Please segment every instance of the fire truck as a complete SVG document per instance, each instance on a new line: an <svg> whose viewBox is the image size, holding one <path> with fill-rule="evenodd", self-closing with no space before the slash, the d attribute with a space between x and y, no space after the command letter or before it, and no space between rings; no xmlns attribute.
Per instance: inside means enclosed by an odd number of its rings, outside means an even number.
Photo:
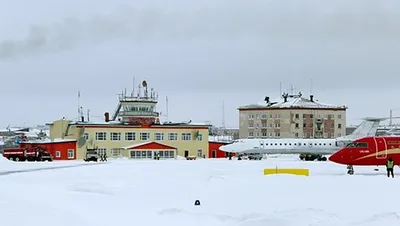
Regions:
<svg viewBox="0 0 400 226"><path fill-rule="evenodd" d="M3 154L4 157L12 161L53 161L53 157L45 148L39 147L33 147L29 148L14 148L4 149Z"/></svg>

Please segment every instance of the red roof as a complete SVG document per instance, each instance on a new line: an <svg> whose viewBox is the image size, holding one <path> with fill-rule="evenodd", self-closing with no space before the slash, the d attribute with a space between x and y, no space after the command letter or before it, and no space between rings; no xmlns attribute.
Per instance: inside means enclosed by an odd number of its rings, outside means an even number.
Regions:
<svg viewBox="0 0 400 226"><path fill-rule="evenodd" d="M149 142L141 143L126 147L124 148L127 149L137 149L158 150L166 150L177 149L177 148L163 144L157 142L151 141Z"/></svg>

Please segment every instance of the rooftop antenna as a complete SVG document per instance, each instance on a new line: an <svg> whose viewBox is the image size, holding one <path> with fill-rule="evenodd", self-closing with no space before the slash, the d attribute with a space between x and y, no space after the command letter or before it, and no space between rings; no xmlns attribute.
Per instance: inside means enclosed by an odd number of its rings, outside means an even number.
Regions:
<svg viewBox="0 0 400 226"><path fill-rule="evenodd" d="M90 119L90 109L87 109L87 120L89 123Z"/></svg>
<svg viewBox="0 0 400 226"><path fill-rule="evenodd" d="M224 130L226 126L225 125L225 111L224 100L222 103L222 127Z"/></svg>
<svg viewBox="0 0 400 226"><path fill-rule="evenodd" d="M147 84L146 80L143 80L142 85L144 89L144 97L146 97L147 99L148 95Z"/></svg>
<svg viewBox="0 0 400 226"><path fill-rule="evenodd" d="M80 100L80 95L81 97L80 90L78 90L78 121L79 121L81 113Z"/></svg>
<svg viewBox="0 0 400 226"><path fill-rule="evenodd" d="M168 121L169 110L168 101L168 96L166 96L166 121Z"/></svg>
<svg viewBox="0 0 400 226"><path fill-rule="evenodd" d="M291 89L290 87L291 95L295 94L294 93L294 91L293 84L291 84Z"/></svg>
<svg viewBox="0 0 400 226"><path fill-rule="evenodd" d="M280 82L280 90L279 93L280 91L279 96L280 98L282 94L282 82Z"/></svg>
<svg viewBox="0 0 400 226"><path fill-rule="evenodd" d="M132 97L134 97L135 91L135 77L133 77L133 81L132 86L133 84L132 89L133 87L132 92Z"/></svg>

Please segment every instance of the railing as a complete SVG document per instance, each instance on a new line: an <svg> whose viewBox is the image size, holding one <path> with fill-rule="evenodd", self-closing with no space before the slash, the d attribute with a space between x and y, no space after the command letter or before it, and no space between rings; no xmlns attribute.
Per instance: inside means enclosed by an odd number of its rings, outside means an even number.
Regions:
<svg viewBox="0 0 400 226"><path fill-rule="evenodd" d="M133 112L128 111L130 112L121 112L120 111L119 116L125 117L123 116L144 116L159 117L160 113L156 112L137 111L131 111Z"/></svg>

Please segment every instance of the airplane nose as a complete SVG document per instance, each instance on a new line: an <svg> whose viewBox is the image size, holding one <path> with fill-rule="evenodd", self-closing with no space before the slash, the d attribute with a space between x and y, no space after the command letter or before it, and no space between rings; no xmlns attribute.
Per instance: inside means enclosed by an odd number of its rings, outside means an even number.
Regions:
<svg viewBox="0 0 400 226"><path fill-rule="evenodd" d="M226 147L229 145L224 145L219 147L220 150L226 152L230 152L228 151L229 147Z"/></svg>
<svg viewBox="0 0 400 226"><path fill-rule="evenodd" d="M341 154L338 152L333 154L328 158L329 160L329 161L337 163L341 163Z"/></svg>

